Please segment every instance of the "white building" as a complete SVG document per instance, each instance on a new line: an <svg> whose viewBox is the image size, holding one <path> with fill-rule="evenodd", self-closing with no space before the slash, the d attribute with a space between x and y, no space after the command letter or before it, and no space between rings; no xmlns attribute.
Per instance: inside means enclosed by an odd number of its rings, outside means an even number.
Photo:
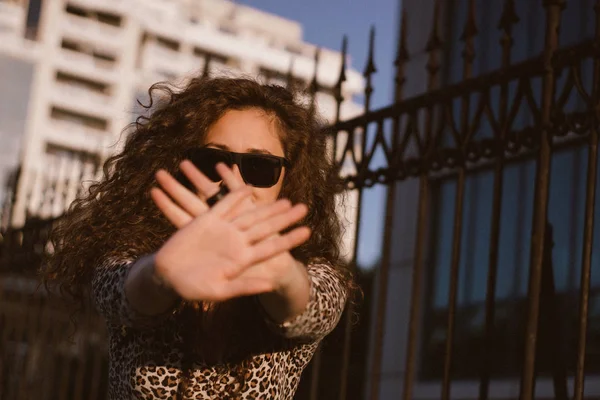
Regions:
<svg viewBox="0 0 600 400"><path fill-rule="evenodd" d="M0 73L0 90L17 94L10 98L3 96L0 105L0 135L3 151L7 155L0 164L0 173L5 176L19 164L20 172L11 221L12 225L21 225L29 214L47 217L59 215L75 196L81 182L96 178L98 166L114 148L107 147L117 141L123 128L133 119L135 99L143 95L152 83L165 80L178 81L202 72L208 55L211 74L225 72L250 76L268 76L270 80L284 83L288 74L308 84L316 71L321 90L316 97L319 113L330 122L335 119L336 105L332 92L338 78L342 61L340 53L322 49L315 69L316 47L302 41L302 28L299 23L225 0L0 0ZM350 69L343 87L342 119L358 115L362 110L351 98L363 89L363 78L357 71ZM351 221L354 210L350 210L348 216ZM349 228L348 237L354 236Z"/></svg>

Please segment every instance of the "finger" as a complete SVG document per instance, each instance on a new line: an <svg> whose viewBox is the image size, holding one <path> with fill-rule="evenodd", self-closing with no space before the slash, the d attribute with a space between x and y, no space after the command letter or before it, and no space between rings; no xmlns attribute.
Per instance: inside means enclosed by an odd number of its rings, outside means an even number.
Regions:
<svg viewBox="0 0 600 400"><path fill-rule="evenodd" d="M254 277L239 277L230 281L226 286L222 288L218 296L221 300L225 300L236 297L247 296L270 292L275 289L271 281L264 278Z"/></svg>
<svg viewBox="0 0 600 400"><path fill-rule="evenodd" d="M304 243L310 238L311 232L310 228L303 226L302 227L296 228L286 234L273 236L258 243L252 248L252 253L248 265L252 265L275 255L292 249Z"/></svg>
<svg viewBox="0 0 600 400"><path fill-rule="evenodd" d="M251 194L251 188L246 186L242 187L229 193L223 197L223 199L218 202L212 207L211 211L216 215L222 218L225 218L226 214L236 207L241 203L247 199Z"/></svg>
<svg viewBox="0 0 600 400"><path fill-rule="evenodd" d="M208 206L195 194L186 188L167 172L163 170L159 170L156 174L156 180L161 186L164 192L166 192L180 207L193 216L198 216L208 210Z"/></svg>
<svg viewBox="0 0 600 400"><path fill-rule="evenodd" d="M217 183L212 181L197 168L190 160L185 160L180 163L180 168L181 170L194 186L198 190L198 194L201 199L204 200L212 195L215 190L219 185Z"/></svg>
<svg viewBox="0 0 600 400"><path fill-rule="evenodd" d="M288 210L291 208L291 202L286 199L282 199L275 202L261 206L253 210L249 210L233 220L233 224L239 229L245 231L259 222Z"/></svg>
<svg viewBox="0 0 600 400"><path fill-rule="evenodd" d="M229 168L226 164L222 163L218 163L216 166L216 170L223 179L223 181L232 191L238 188L246 185L244 181L240 178L242 177L236 175L231 168Z"/></svg>
<svg viewBox="0 0 600 400"><path fill-rule="evenodd" d="M252 197L253 196L248 196L245 200L241 202L236 206L227 212L224 218L229 221L232 221L239 217L239 216L244 215L250 212L256 208L256 206Z"/></svg>
<svg viewBox="0 0 600 400"><path fill-rule="evenodd" d="M285 229L291 226L302 219L307 213L307 207L303 204L299 204L286 211L276 214L266 219L256 221L254 225L249 228L246 232L246 236L250 243L255 243L280 232Z"/></svg>
<svg viewBox="0 0 600 400"><path fill-rule="evenodd" d="M231 190L235 190L243 186L247 186L240 176L235 174L232 168L223 163L219 163L215 166L217 171L223 179L223 183ZM246 200L247 201L241 202L239 206L229 212L227 216L228 219L231 220L247 212L255 207L254 203L251 197Z"/></svg>
<svg viewBox="0 0 600 400"><path fill-rule="evenodd" d="M192 216L177 205L159 188L151 188L150 194L152 199L159 209L165 216L175 227L180 228L189 223L193 218Z"/></svg>

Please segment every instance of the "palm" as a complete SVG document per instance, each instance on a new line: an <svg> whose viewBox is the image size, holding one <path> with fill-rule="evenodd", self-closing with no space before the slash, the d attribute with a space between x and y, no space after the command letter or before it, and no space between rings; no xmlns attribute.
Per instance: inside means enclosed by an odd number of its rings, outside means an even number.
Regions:
<svg viewBox="0 0 600 400"><path fill-rule="evenodd" d="M229 223L220 219L207 217L195 220L174 234L164 245L159 254L162 260L168 261L168 267L171 272L167 272L166 277L175 290L183 297L188 299L221 300L226 294L235 280L235 272L241 270L247 263L252 249L242 233Z"/></svg>
<svg viewBox="0 0 600 400"><path fill-rule="evenodd" d="M298 228L284 235L276 235L276 233L295 223L305 215L306 211L304 207L291 207L287 202L278 202L246 214L242 217L231 219L231 213L244 201L243 188L229 195L215 207L194 218L167 240L156 255L156 265L160 272L179 295L186 299L194 300L217 301L239 296L269 292L275 288L277 273L276 269L265 267L278 264L284 257L289 256L288 250L304 242L308 237L308 228ZM262 264L263 268L248 268Z"/></svg>

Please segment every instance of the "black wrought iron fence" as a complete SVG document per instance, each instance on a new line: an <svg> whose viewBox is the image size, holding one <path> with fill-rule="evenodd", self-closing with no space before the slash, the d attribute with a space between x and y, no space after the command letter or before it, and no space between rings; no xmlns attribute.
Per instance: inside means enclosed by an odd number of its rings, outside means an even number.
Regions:
<svg viewBox="0 0 600 400"><path fill-rule="evenodd" d="M100 399L106 398L108 368L107 351L107 340L104 327L104 321L94 313L84 313L78 324L78 331L73 330L69 308L56 299L48 298L43 290L39 290L36 280L21 273L3 273L0 279L0 324L1 328L0 333L0 394L3 399Z"/></svg>
<svg viewBox="0 0 600 400"><path fill-rule="evenodd" d="M352 120L335 123L333 128L343 155L340 161L355 164L357 173L347 179L349 190L381 183L389 186L386 213L385 242L377 292L374 343L371 362L369 399L379 397L384 332L386 303L391 250L397 238L392 234L396 194L395 185L397 181L418 180L419 188L411 305L402 398L410 399L419 397L415 387L424 374L417 374L417 366L436 365L437 371L431 375L440 382L440 399L450 399L453 380L463 378L456 372L470 361L479 385L478 399L497 397L489 391L492 378L507 378L496 373L493 355L499 348L496 310L501 304L496 295L502 219L511 211L503 211L506 170L512 165L530 160L535 164L532 216L528 286L525 298L514 298L524 323L508 333L523 343L511 349L516 359L510 376L520 383L519 399L534 399L537 373L549 371L554 381L552 398L571 398L566 389L570 377L574 399L583 399L585 378L595 371L597 345L586 339L598 337L596 329L590 333L589 308L595 288L591 291L595 196L597 180L598 106L600 71L598 48L600 37L599 2L595 6L596 30L594 37L567 48L559 48L558 37L564 1L544 1L540 14L546 27L544 46L540 55L519 63L511 63L512 29L518 21L514 1L506 1L499 20L502 68L482 76L472 76L477 30L474 1L469 1L463 35L463 79L459 83L441 88L439 84L443 59L439 17L441 4L438 0L434 9L433 26L427 45L427 92L417 97L402 99L405 65L409 59L405 29L400 36L396 66L396 102L389 107L373 111L369 109L374 61L370 56L366 67L365 114ZM584 197L580 264L570 266L578 271L580 282L568 295L578 299L572 314L565 319L555 315L561 295L555 294L547 234L551 161L554 153L567 148L583 148L587 154ZM465 192L468 181L483 170L488 172L491 190L489 220L488 254L486 262L487 287L481 307L483 319L477 341L456 335L465 331L460 318L466 309L459 302L458 293L464 248ZM431 282L436 272L433 267L438 211L432 205L433 200L450 203L449 262L445 305L440 309L442 320L436 324L430 304ZM573 345L558 346L559 338L540 333L540 325L557 333L570 322L574 313L577 325L570 332ZM426 326L442 326L439 349L432 352L421 341ZM452 195L439 199L440 184L450 181L453 186ZM387 166L375 170L370 167L377 152L384 157ZM340 398L345 398L347 382L343 375L340 387ZM407 17L404 13L401 26L406 27ZM556 357L544 356L548 352Z"/></svg>
<svg viewBox="0 0 600 400"><path fill-rule="evenodd" d="M372 111L373 76L376 71L372 30L367 64L365 68L365 112L358 117L343 121L339 120L346 66L344 62L336 87L327 89L337 100L337 120L326 131L332 138L332 149L338 165L351 165L355 171L346 177L348 190L358 190L359 202L365 188L379 183L388 186L383 251L376 287L371 295L372 278L362 276L368 300L377 304L373 315L362 315L362 322L375 326L367 361L365 329L357 333L348 314L315 359L304 377L299 398L362 398L379 399L385 325L390 269L392 249L398 238L392 234L398 205L396 185L402 181L418 181L414 260L401 399L420 398L418 387L424 381L436 381L439 399L450 400L455 380L476 379L478 399L499 398L490 390L495 379L511 379L519 384L519 400L539 398L572 399L597 398L600 393L586 391L586 379L600 372L600 310L595 310L600 288L593 284L594 247L600 93L600 0L594 6L595 36L564 49L557 42L564 0L545 0L540 9L540 22L546 25L544 45L540 55L518 63L511 63L512 31L518 21L514 1L506 0L499 23L502 67L483 76L472 76L476 39L475 1L470 0L463 36L463 81L443 88L439 83L444 63L440 23L441 0L433 10L433 26L427 46L427 92L404 100L405 67L410 59L407 43L407 15L403 11L397 51L394 104ZM549 217L552 162L563 149L579 149L583 162L581 220L574 232L582 238L574 243L580 257L567 268L579 278L576 285L559 290L553 259L551 226L563 226ZM529 162L533 172L531 196L518 200L532 202L525 243L528 256L525 294L500 299L498 277L502 270L499 260L506 246L501 238L508 213L509 169ZM37 336L28 336L28 321L55 315L25 299L2 293L2 347L14 349L3 353L3 390L9 394L22 389L31 375L24 374L35 354ZM460 295L468 246L468 206L473 206L472 180L483 175L491 192L486 199L486 235L477 239L486 243L484 296L466 303ZM22 228L2 232L1 267L4 277L37 267L51 221L30 221ZM60 390L62 398L82 398L83 389L96 393L103 384L103 335L94 321L89 330L82 330L79 350L66 351L76 355L71 383ZM537 376L547 374L553 379L551 394L535 393ZM436 260L444 257L436 246L446 240L449 260L443 280ZM442 305L434 302L436 281L445 285ZM308 88L313 98L320 88L316 73ZM450 221L445 237L440 236L442 218ZM373 168L375 158L383 159L384 168ZM8 360L22 367L8 371ZM65 314L52 321L59 327ZM63 343L55 338L42 345ZM559 315L560 310L570 313L565 319ZM356 249L351 266L356 267ZM359 206L356 221L361 221ZM361 241L359 226L356 241ZM475 323L475 331L466 328Z"/></svg>

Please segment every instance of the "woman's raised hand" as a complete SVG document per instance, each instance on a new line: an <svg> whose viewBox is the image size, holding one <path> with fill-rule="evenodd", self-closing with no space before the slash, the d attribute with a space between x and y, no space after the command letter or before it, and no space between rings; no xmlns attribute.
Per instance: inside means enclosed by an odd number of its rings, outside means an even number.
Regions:
<svg viewBox="0 0 600 400"><path fill-rule="evenodd" d="M158 188L152 189L152 198L168 219L180 229L155 253L156 272L182 297L189 300L218 301L234 297L270 292L277 289L277 275L282 273L275 268L264 268L268 261L289 255L289 250L305 242L311 234L308 227L300 227L282 235L278 233L300 221L306 214L307 210L305 205L292 206L288 200L279 200L270 204L259 206L250 205L251 187L231 181L232 191L212 208L208 208L203 197L189 191L163 170L157 174L157 179L163 188L171 197ZM197 187L198 178L209 180L192 166L187 172L185 164L181 166ZM228 180L233 179L226 166L218 166Z"/></svg>

